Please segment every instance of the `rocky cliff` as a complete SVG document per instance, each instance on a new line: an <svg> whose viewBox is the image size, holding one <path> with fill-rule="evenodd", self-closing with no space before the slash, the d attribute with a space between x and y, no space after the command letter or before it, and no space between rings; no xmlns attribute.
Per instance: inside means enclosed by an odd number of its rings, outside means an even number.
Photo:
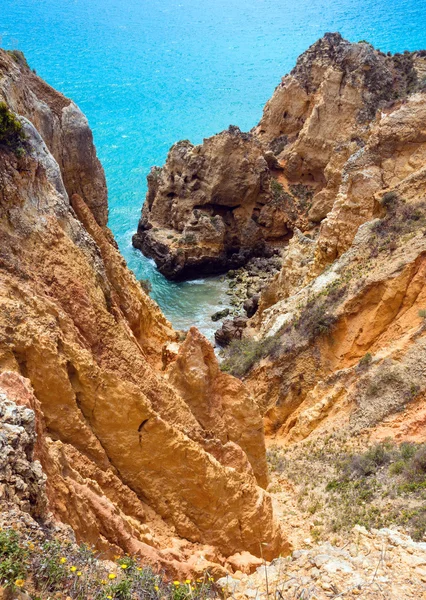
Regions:
<svg viewBox="0 0 426 600"><path fill-rule="evenodd" d="M106 553L126 552L139 554L145 561L170 573L221 572L232 564L232 556L244 552L271 558L289 548L274 518L270 496L262 489L267 483L264 437L260 409L239 381L218 371L217 361L208 343L195 329L189 332L184 344L128 270L106 225L108 211L104 175L96 155L87 121L76 106L37 77L17 55L0 51L0 97L3 122L0 141L0 365L1 391L31 421L28 410L32 411L38 436L34 452L46 476L47 509L55 518L71 526L79 539L93 544ZM22 491L19 502L32 502L31 479L39 467L28 466L28 492ZM1 500L14 503L13 488Z"/></svg>
<svg viewBox="0 0 426 600"><path fill-rule="evenodd" d="M426 533L423 491L426 480L425 442L426 333L426 137L425 52L386 55L364 42L352 45L337 34L327 34L300 57L294 70L278 86L258 126L248 135L233 127L196 146L184 141L173 146L163 169L153 169L135 245L154 258L165 276L177 279L238 267L255 254L270 254L279 246L283 265L271 284L265 284L253 308L220 366L209 343L193 328L181 340L127 269L106 226L107 206L104 179L85 119L73 104L38 79L18 57L1 52L0 207L0 426L6 429L7 460L0 464L1 505L14 504L46 519L48 511L108 554L123 550L171 573L251 571L263 556L267 559L288 553L288 537L311 549L313 536L334 534L358 522L383 527L385 516L404 527L410 524L419 541ZM351 559L332 543L318 561L316 551L294 554L295 592L315 579L315 594L340 594L345 581L324 574L339 556L351 570L363 566L350 590L370 590L380 569L389 577L381 549L382 564L371 567L351 541ZM403 569L389 597L402 598L413 582ZM243 597L253 597L252 582L238 573L231 583ZM381 445L364 455L365 445L389 438L408 444L397 449ZM271 497L264 488L268 485L264 425L274 474ZM417 562L414 594L424 590L424 573ZM280 585L285 578L275 562L270 571ZM272 502L286 529L285 537L273 514ZM8 450L18 443L23 449L15 456ZM370 544L390 535L377 532ZM308 556L316 563L306 576Z"/></svg>
<svg viewBox="0 0 426 600"><path fill-rule="evenodd" d="M317 232L319 225L333 209L336 196L347 183L345 176L350 160L364 152L377 120L423 86L425 59L422 52L386 55L365 42L352 44L337 34L327 34L300 56L293 71L284 78L265 107L261 122L248 134L243 134L235 127L206 140L202 145L194 147L188 142L180 142L172 148L163 168L154 168L148 178L148 191L134 245L155 260L160 270L169 278L186 278L210 272L225 271L242 265L253 255L269 254L274 247L281 248L297 227L304 232ZM371 166L360 182L360 174L352 184L354 195L358 187L372 184ZM322 253L334 258L340 249L333 250L320 242ZM354 232L361 221L357 217L353 226Z"/></svg>
<svg viewBox="0 0 426 600"><path fill-rule="evenodd" d="M269 169L262 147L250 134L243 134L237 127L230 129L208 139L199 147L185 141L176 144L171 148L164 168L152 168L148 181L148 191L137 233L133 239L133 244L155 260L160 271L171 279L193 278L201 273L222 272L243 264L255 253L264 253L264 240L259 223L264 205L268 203L271 197Z"/></svg>
<svg viewBox="0 0 426 600"><path fill-rule="evenodd" d="M402 437L403 424L394 414L420 406L426 386L421 372L424 359L424 316L425 194L425 148L426 96L424 92L425 52L385 55L367 43L351 44L336 34L327 34L298 59L295 69L285 77L266 106L262 120L253 133L275 153L281 167L281 181L308 185L314 193L305 211L306 224L300 222L283 254L282 270L261 294L258 311L244 329L245 361L235 345L224 367L247 377L247 384L265 412L267 432L286 444L345 428L348 436L395 417ZM414 416L404 431L416 428Z"/></svg>

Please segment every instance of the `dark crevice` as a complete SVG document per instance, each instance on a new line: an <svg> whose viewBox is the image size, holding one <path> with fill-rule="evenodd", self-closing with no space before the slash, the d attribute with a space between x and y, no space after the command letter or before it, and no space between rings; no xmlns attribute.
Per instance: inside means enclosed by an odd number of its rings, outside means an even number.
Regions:
<svg viewBox="0 0 426 600"><path fill-rule="evenodd" d="M139 443L141 443L142 439L142 433L141 433L144 427L148 421L150 419L146 418L148 419L143 420L139 426L138 428L139 436Z"/></svg>

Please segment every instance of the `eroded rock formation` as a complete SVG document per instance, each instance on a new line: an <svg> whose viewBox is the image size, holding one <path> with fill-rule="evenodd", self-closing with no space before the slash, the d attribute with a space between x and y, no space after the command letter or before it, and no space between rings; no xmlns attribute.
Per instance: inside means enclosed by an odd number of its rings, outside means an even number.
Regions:
<svg viewBox="0 0 426 600"><path fill-rule="evenodd" d="M250 134L242 134L236 127L204 141L202 145L194 147L188 142L180 142L171 149L164 168L154 168L148 178L148 191L134 245L155 260L161 272L171 278L184 278L230 269L245 263L251 255L261 254L265 241L268 247L285 242L298 227L304 233L314 231L335 207L335 197L348 187L348 172L354 162L362 160L379 119L422 87L425 62L423 52L386 55L365 42L352 44L337 34L327 34L300 56L294 69L282 81L265 107L262 119ZM356 189L371 184L377 170L371 149L372 163L351 185ZM332 260L337 254L324 241L318 245ZM353 234L363 218L354 218ZM334 227L334 215L330 220L329 229Z"/></svg>
<svg viewBox="0 0 426 600"><path fill-rule="evenodd" d="M34 125L56 161L60 165L63 183L69 196L76 193L82 197L100 225L106 225L108 217L107 193L105 177L102 167L97 157L93 142L93 137L86 118L75 103L53 89L27 67L24 59L20 54L1 52L0 57L0 73L1 79L0 96L14 112L27 118Z"/></svg>
<svg viewBox="0 0 426 600"><path fill-rule="evenodd" d="M282 253L282 270L261 293L258 310L241 333L254 344L247 351L261 360L244 363L235 350L236 372L246 371L245 381L265 412L266 432L287 444L337 430L358 431L380 424L386 418L402 431L404 420L394 415L405 406L413 414L400 439L419 438L418 427L423 431L421 405L426 387L422 372L424 361L424 308L426 301L423 291L425 246L425 142L424 133L426 98L424 89L425 51L387 56L366 43L351 44L336 34L327 34L298 59L295 69L285 77L266 106L262 120L252 133L275 155L281 170L274 173L285 190L297 185L312 190L303 210L293 222L293 236Z"/></svg>
<svg viewBox="0 0 426 600"><path fill-rule="evenodd" d="M244 551L270 558L288 549L273 515L270 496L257 484L266 485L267 480L262 422L257 405L236 379L219 373L217 363L209 344L194 330L179 350L178 336L129 271L106 226L107 208L103 171L97 159L87 122L75 106L6 53L0 50L0 96L20 117L25 135L24 153L0 145L0 372L15 403L29 406L36 416L39 438L37 456L46 474L49 507L56 518L72 526L78 538L93 544L106 552L138 553L149 563L172 572L200 572L207 568L221 572L228 556ZM173 344L178 352L169 354L167 373L163 372L165 351Z"/></svg>
<svg viewBox="0 0 426 600"><path fill-rule="evenodd" d="M30 514L36 518L42 519L46 517L47 507L47 501L45 487L46 478L39 461L35 459L35 447L41 443L41 437L37 438L35 414L30 405L27 406L23 401L21 405L16 404L17 387L26 385L21 377L17 376L18 383L9 387L11 379L15 374L1 373L0 378L0 504L2 508L9 506ZM25 393L29 392L25 388Z"/></svg>
<svg viewBox="0 0 426 600"><path fill-rule="evenodd" d="M264 206L270 199L270 178L268 166L262 147L250 134L242 134L238 128L232 127L225 131L204 141L199 147L185 141L176 144L171 148L164 168L152 168L148 181L148 191L137 233L132 242L148 256L154 258L160 271L171 279L193 278L201 273L222 272L243 264L255 253L264 253L264 238L257 222Z"/></svg>

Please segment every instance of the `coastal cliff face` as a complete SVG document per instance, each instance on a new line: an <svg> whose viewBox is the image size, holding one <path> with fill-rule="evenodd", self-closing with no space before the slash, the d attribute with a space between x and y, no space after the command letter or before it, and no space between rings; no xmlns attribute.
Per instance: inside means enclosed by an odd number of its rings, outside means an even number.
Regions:
<svg viewBox="0 0 426 600"><path fill-rule="evenodd" d="M348 183L346 173L358 154L363 155L379 118L404 99L421 88L424 76L425 60L422 52L386 55L365 42L352 44L337 34L327 34L300 56L293 71L284 78L265 107L262 119L250 134L242 134L236 127L204 141L202 145L194 147L188 142L181 142L172 147L164 168L154 168L148 178L148 191L134 245L155 260L160 270L169 278L186 278L205 273L225 271L242 265L253 255L261 255L267 248L267 256L275 245L282 246L298 227L303 232L316 232L321 222L334 210L336 197ZM352 182L353 194L364 197L373 177L372 166ZM319 269L342 252L341 248L331 249L325 240L318 245L329 258L317 258ZM363 220L357 214L352 228L354 233ZM332 215L328 229L335 229Z"/></svg>
<svg viewBox="0 0 426 600"><path fill-rule="evenodd" d="M34 452L46 476L47 509L57 519L71 526L79 539L93 544L107 553L123 552L140 554L144 561L170 573L225 572L233 555L244 552L271 558L289 549L274 518L270 496L262 489L267 483L264 437L260 409L239 381L218 371L217 361L207 341L195 329L189 332L184 344L124 264L106 224L108 210L104 175L96 155L87 121L74 104L48 86L12 55L0 50L0 99L17 117L22 127L19 151L8 144L0 144L0 386L9 401L33 411L38 436ZM14 502L12 493L1 498L5 507Z"/></svg>
<svg viewBox="0 0 426 600"><path fill-rule="evenodd" d="M303 182L314 191L306 211L307 225L300 221L282 256L282 270L262 292L257 312L247 324L242 344L252 344L250 351L254 359L238 363L237 346L231 351L229 370L245 375L247 385L263 408L267 433L284 444L292 444L312 436L322 436L337 431L346 431L347 436L381 424L386 418L395 423L394 435L403 442L419 428L418 413L426 388L421 366L424 360L424 318L425 192L425 149L426 96L424 92L425 52L387 56L365 43L351 44L336 34L327 34L298 59L295 69L285 77L266 106L262 120L253 133L275 153L282 169L279 177L284 186ZM407 411L407 419L394 416L403 409Z"/></svg>
<svg viewBox="0 0 426 600"><path fill-rule="evenodd" d="M264 206L270 199L270 175L262 147L250 134L242 134L238 128L232 128L208 139L200 146L194 146L186 141L177 143L171 149L163 169L153 168L148 178L148 191L137 233L133 239L133 244L155 260L161 273L172 279L190 278L202 273L222 272L242 265L255 253L262 253L264 249L264 239L258 219Z"/></svg>
<svg viewBox="0 0 426 600"><path fill-rule="evenodd" d="M108 215L107 193L105 176L93 145L93 137L86 118L77 106L70 100L49 86L26 66L25 59L19 52L9 53L1 52L0 60L1 95L11 110L29 120L37 129L55 160L60 166L63 183L70 198L73 193L79 194L90 208L97 222L102 226L107 225Z"/></svg>
<svg viewBox="0 0 426 600"><path fill-rule="evenodd" d="M382 523L383 503L367 521L364 501L376 493L364 479L371 476L372 457L359 481L355 471L365 457L349 454L376 439L410 443L408 452L425 442L426 344L426 135L425 52L387 56L366 43L350 44L336 34L327 34L300 57L294 70L284 78L266 107L260 124L248 135L233 127L198 146L183 141L173 146L163 169L153 169L135 245L154 258L165 276L176 279L238 267L256 253L269 255L279 246L283 265L270 284L262 283L249 319L239 317L238 340L231 343L220 366L211 346L195 328L179 337L127 268L106 225L107 205L105 182L85 119L73 104L38 79L18 57L0 51L0 100L16 115L24 134L17 149L9 141L0 145L0 428L6 430L7 460L0 463L0 502L46 520L53 517L71 526L79 539L92 543L108 554L124 551L172 574L253 570L261 560L289 553L288 538L309 546L328 515L315 512L338 488L346 492L354 482L368 496L358 496L364 512L350 515L344 501L354 504L349 493L331 507L333 520L339 510L351 522ZM272 465L283 470L270 487L286 536L273 514L266 460L264 426ZM424 507L411 505L401 525L419 517L417 540L425 536ZM424 490L425 462L421 455L416 466L423 479L397 482L387 496L408 485ZM337 478L330 470L352 462L354 471ZM318 598L335 591L328 580L322 579ZM341 557L342 551L327 545L323 551ZM258 271L269 266L264 258L255 259ZM297 503L295 489L308 478ZM384 463L377 462L381 485L384 478ZM315 498L303 515L299 505ZM352 569L359 566L357 544ZM21 447L16 457L8 448ZM290 447L288 458L278 452Z"/></svg>

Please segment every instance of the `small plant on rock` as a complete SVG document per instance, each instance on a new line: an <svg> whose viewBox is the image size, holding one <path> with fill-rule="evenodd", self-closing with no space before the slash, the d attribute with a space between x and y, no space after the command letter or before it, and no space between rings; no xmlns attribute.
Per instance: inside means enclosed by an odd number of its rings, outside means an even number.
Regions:
<svg viewBox="0 0 426 600"><path fill-rule="evenodd" d="M360 368L367 368L372 362L372 356L370 352L367 352L360 360L358 364Z"/></svg>
<svg viewBox="0 0 426 600"><path fill-rule="evenodd" d="M27 551L19 545L19 535L12 529L0 531L0 583L6 587L12 587L14 586L21 587L20 582L25 580L27 569L26 563L27 555Z"/></svg>
<svg viewBox="0 0 426 600"><path fill-rule="evenodd" d="M151 293L152 289L152 285L149 279L141 279L140 278L139 283L144 292L148 295Z"/></svg>
<svg viewBox="0 0 426 600"><path fill-rule="evenodd" d="M9 109L5 102L0 102L0 146L5 146L15 152L19 156L24 153L23 143L25 139L22 124L17 118Z"/></svg>

